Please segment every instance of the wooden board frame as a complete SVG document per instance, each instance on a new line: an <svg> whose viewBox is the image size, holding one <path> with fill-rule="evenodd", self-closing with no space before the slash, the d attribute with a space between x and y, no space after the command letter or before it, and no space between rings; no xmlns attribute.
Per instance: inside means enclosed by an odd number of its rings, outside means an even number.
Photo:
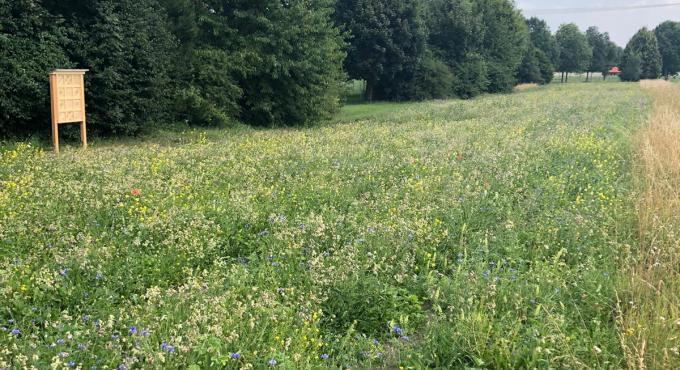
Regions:
<svg viewBox="0 0 680 370"><path fill-rule="evenodd" d="M83 149L87 149L87 137L84 76L88 70L66 69L58 69L50 73L50 84L51 106L52 128L53 144L55 153L59 154L59 125L76 123L80 124L81 140Z"/></svg>

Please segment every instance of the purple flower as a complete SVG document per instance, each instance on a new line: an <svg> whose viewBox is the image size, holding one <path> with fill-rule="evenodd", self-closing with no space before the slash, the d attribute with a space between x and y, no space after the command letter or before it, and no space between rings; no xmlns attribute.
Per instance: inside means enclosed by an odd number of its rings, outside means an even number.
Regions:
<svg viewBox="0 0 680 370"><path fill-rule="evenodd" d="M373 339L372 344L377 346L379 343L380 342L376 339Z"/></svg>
<svg viewBox="0 0 680 370"><path fill-rule="evenodd" d="M69 268L64 268L60 270L59 273L62 276L66 276L69 271Z"/></svg>
<svg viewBox="0 0 680 370"><path fill-rule="evenodd" d="M65 344L65 340L60 338L61 339L57 339L56 343L59 345L61 345Z"/></svg>
<svg viewBox="0 0 680 370"><path fill-rule="evenodd" d="M68 357L70 355L67 353L62 351L61 353L60 351L59 355L58 353L59 357L64 358Z"/></svg>
<svg viewBox="0 0 680 370"><path fill-rule="evenodd" d="M19 329L15 328L11 330L10 334L16 336L22 333L21 332Z"/></svg>
<svg viewBox="0 0 680 370"><path fill-rule="evenodd" d="M144 337L148 337L150 334L149 330L145 328L141 330L141 335Z"/></svg>
<svg viewBox="0 0 680 370"><path fill-rule="evenodd" d="M325 353L321 355L320 354L320 359L325 360L327 360L329 357L329 355Z"/></svg>
<svg viewBox="0 0 680 370"><path fill-rule="evenodd" d="M128 331L130 335L135 335L137 333L137 329L136 326L132 326L128 328Z"/></svg>
<svg viewBox="0 0 680 370"><path fill-rule="evenodd" d="M392 332L397 335L401 335L403 334L403 330L396 325L394 325L392 329Z"/></svg>
<svg viewBox="0 0 680 370"><path fill-rule="evenodd" d="M90 319L91 318L87 315L83 315L81 318L82 321L84 322L88 322Z"/></svg>
<svg viewBox="0 0 680 370"><path fill-rule="evenodd" d="M161 349L162 350L168 353L175 353L175 347L166 343L167 342L163 342L160 347Z"/></svg>
<svg viewBox="0 0 680 370"><path fill-rule="evenodd" d="M75 362L74 361L70 361L65 365L70 368L71 367L75 366Z"/></svg>
<svg viewBox="0 0 680 370"><path fill-rule="evenodd" d="M121 365L118 365L117 369L120 370L125 370L127 369L125 365L123 364L119 364Z"/></svg>
<svg viewBox="0 0 680 370"><path fill-rule="evenodd" d="M271 359L268 361L268 365L271 367L275 366L277 365L277 361L275 359Z"/></svg>
<svg viewBox="0 0 680 370"><path fill-rule="evenodd" d="M230 353L231 360L232 359L237 360L242 356L238 353Z"/></svg>
<svg viewBox="0 0 680 370"><path fill-rule="evenodd" d="M403 342L407 342L409 341L409 337L407 336L403 336L400 338Z"/></svg>

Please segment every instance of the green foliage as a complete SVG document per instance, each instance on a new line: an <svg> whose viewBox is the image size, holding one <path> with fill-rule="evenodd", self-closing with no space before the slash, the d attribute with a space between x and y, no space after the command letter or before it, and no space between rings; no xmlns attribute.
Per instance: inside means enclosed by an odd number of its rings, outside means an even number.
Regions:
<svg viewBox="0 0 680 370"><path fill-rule="evenodd" d="M662 58L660 53L656 36L654 33L646 28L643 28L636 33L626 46L626 51L629 55L628 63L631 63L630 54L634 54L638 56L640 61L640 79L655 79L662 75Z"/></svg>
<svg viewBox="0 0 680 370"><path fill-rule="evenodd" d="M536 17L533 17L526 20L526 23L529 30L529 37L531 45L543 52L549 59L552 65L557 65L559 62L559 49L554 36L551 32L546 22Z"/></svg>
<svg viewBox="0 0 680 370"><path fill-rule="evenodd" d="M403 96L415 100L441 99L453 96L455 87L457 83L456 77L447 64L437 59L431 55L427 55L419 64L412 80L408 82L403 90Z"/></svg>
<svg viewBox="0 0 680 370"><path fill-rule="evenodd" d="M167 29L165 14L156 0L125 0L121 1L103 0L89 1L86 6L78 2L48 0L43 3L53 13L64 17L71 32L68 46L69 58L79 67L91 70L86 77L86 96L89 128L95 132L110 135L133 135L162 124L170 116L166 114L169 101L170 80L168 73L170 55L167 51L175 46L174 40Z"/></svg>
<svg viewBox="0 0 680 370"><path fill-rule="evenodd" d="M558 59L559 55L556 42L548 27L546 22L537 18L531 18L526 21L529 32L529 46L517 73L519 82L526 83L533 83L546 84L551 82L553 78L555 69L553 62Z"/></svg>
<svg viewBox="0 0 680 370"><path fill-rule="evenodd" d="M326 325L335 331L343 334L351 327L357 331L373 338L382 336L386 332L391 329L390 323L401 322L407 322L415 327L424 318L418 296L410 293L405 289L392 286L377 278L369 276L360 276L345 281L341 281L335 286L331 288L326 301L321 308L326 315Z"/></svg>
<svg viewBox="0 0 680 370"><path fill-rule="evenodd" d="M588 41L586 37L578 28L575 24L563 24L558 30L555 37L559 50L559 62L556 68L561 72L582 72L588 69L593 53L592 48L588 45Z"/></svg>
<svg viewBox="0 0 680 370"><path fill-rule="evenodd" d="M622 58L622 62L621 67L622 71L619 77L624 81L635 82L641 80L642 70L642 62L640 57L636 53L629 49L626 49Z"/></svg>
<svg viewBox="0 0 680 370"><path fill-rule="evenodd" d="M601 33L597 27L589 27L586 32L587 41L592 51L592 57L589 64L588 71L591 72L603 72L608 70L612 67L608 62L609 48L611 44L608 33Z"/></svg>
<svg viewBox="0 0 680 370"><path fill-rule="evenodd" d="M535 47L531 47L526 54L518 70L518 80L522 83L531 83L546 84L552 81L554 74L554 68L550 60L543 51Z"/></svg>
<svg viewBox="0 0 680 370"><path fill-rule="evenodd" d="M655 28L654 32L657 38L659 49L662 59L662 74L667 78L680 72L680 22L666 21Z"/></svg>
<svg viewBox="0 0 680 370"><path fill-rule="evenodd" d="M524 19L516 8L513 1L507 0L480 0L476 2L478 8L477 12L481 13L485 31L481 38L480 51L486 61L489 82L488 91L493 93L498 92L507 92L512 90L516 83L516 72L523 59L527 48L528 38L528 31Z"/></svg>
<svg viewBox="0 0 680 370"><path fill-rule="evenodd" d="M39 2L32 0L0 0L0 136L12 134L19 135L28 134L41 129L50 130L50 109L48 75L54 68L67 68L71 66L63 47L67 40L65 31L61 19L49 15Z"/></svg>
<svg viewBox="0 0 680 370"><path fill-rule="evenodd" d="M429 43L435 55L450 66L457 78L456 94L463 97L470 97L485 92L495 92L510 91L516 82L515 75L524 55L528 37L528 32L522 17L511 2L503 0L474 1L464 0L435 0L428 2Z"/></svg>
<svg viewBox="0 0 680 370"><path fill-rule="evenodd" d="M488 70L485 58L479 54L471 52L472 53L467 54L463 60L455 66L454 70L455 70L458 82L455 87L456 94L461 97L468 98L474 97L487 91L489 85Z"/></svg>
<svg viewBox="0 0 680 370"><path fill-rule="evenodd" d="M423 18L421 0L339 0L336 5L335 20L346 31L349 44L347 58L344 64L350 78L366 80L366 100L381 99L401 100L411 98L404 95L402 89L413 80L420 63L426 52L426 28Z"/></svg>

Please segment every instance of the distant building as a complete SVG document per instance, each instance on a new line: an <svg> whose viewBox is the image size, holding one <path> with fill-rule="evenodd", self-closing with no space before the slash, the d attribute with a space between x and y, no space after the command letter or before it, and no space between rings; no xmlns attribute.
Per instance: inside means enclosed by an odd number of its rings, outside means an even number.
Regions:
<svg viewBox="0 0 680 370"><path fill-rule="evenodd" d="M619 67L615 66L608 71L609 76L610 75L617 75L621 73L621 71Z"/></svg>

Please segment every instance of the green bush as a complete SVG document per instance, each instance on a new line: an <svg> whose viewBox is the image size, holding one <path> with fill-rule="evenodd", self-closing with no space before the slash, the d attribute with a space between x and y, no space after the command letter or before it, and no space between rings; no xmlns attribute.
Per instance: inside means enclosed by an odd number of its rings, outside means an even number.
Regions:
<svg viewBox="0 0 680 370"><path fill-rule="evenodd" d="M414 77L404 88L404 96L414 100L440 99L449 97L453 95L454 87L456 84L456 77L445 63L431 56L427 56L419 65L414 75Z"/></svg>

